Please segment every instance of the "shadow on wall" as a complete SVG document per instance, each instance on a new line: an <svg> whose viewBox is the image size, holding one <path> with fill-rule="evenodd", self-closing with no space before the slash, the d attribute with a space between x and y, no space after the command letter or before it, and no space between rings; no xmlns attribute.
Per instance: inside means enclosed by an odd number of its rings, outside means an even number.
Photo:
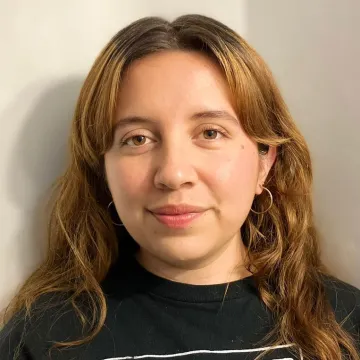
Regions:
<svg viewBox="0 0 360 360"><path fill-rule="evenodd" d="M295 2L285 0L263 1L252 0L247 2L248 33L246 37L266 60L275 76L297 124L307 140L312 154L314 170L314 205L317 225L322 236L322 248L324 261L337 276L360 287L359 236L358 224L360 213L360 171L359 142L360 124L359 120L360 108L359 96L360 92L360 2L356 0L339 1L335 0L306 0Z"/></svg>
<svg viewBox="0 0 360 360"><path fill-rule="evenodd" d="M17 277L21 283L34 269L44 257L46 245L45 239L47 215L44 210L50 189L56 179L63 171L67 163L69 130L77 99L83 80L79 77L57 82L51 82L51 86L45 86L38 84L29 87L20 93L13 105L8 109L7 114L16 114L16 108L23 105L30 101L35 103L20 122L22 125L10 155L7 171L7 188L8 200L19 209L21 222L18 233L13 240L17 246L11 246L12 255L8 254L11 259L11 277ZM39 93L38 100L34 100L35 92Z"/></svg>

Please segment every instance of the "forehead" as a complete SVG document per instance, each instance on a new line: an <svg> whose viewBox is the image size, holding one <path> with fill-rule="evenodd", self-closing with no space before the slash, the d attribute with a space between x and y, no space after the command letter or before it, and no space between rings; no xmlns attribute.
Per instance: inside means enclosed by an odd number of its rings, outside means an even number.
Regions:
<svg viewBox="0 0 360 360"><path fill-rule="evenodd" d="M132 63L125 72L121 81L118 102L118 111L124 113L142 110L147 111L154 111L159 108L163 112L173 112L180 111L186 108L190 111L197 111L201 108L225 107L228 111L231 107L231 97L228 85L219 65L207 56L198 52L182 51L166 51L149 55Z"/></svg>

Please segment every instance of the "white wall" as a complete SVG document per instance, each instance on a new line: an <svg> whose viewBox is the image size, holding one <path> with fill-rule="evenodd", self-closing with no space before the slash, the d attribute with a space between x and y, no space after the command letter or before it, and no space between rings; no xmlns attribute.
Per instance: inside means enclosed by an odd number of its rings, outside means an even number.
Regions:
<svg viewBox="0 0 360 360"><path fill-rule="evenodd" d="M316 220L322 236L323 256L324 261L337 276L360 287L360 83L360 0L305 0L299 1L277 0L248 0L247 5L247 38L254 45L267 61L274 73L283 92L296 121L307 139L313 156L315 181L314 192Z"/></svg>
<svg viewBox="0 0 360 360"><path fill-rule="evenodd" d="M218 1L189 1L173 2L167 1L69 0L56 1L38 0L1 0L0 5L0 42L1 46L0 67L1 71L0 92L0 211L1 227L0 254L0 310L5 305L18 286L42 259L44 246L43 201L52 182L61 172L66 162L65 154L68 130L75 102L84 77L100 50L115 33L133 20L148 15L163 15L171 18L187 12L203 13L217 18L243 31L245 13L242 9L243 1L227 0L227 6L219 6Z"/></svg>
<svg viewBox="0 0 360 360"><path fill-rule="evenodd" d="M0 243L0 309L4 306L17 287L43 257L43 212L42 203L53 180L60 174L66 163L65 150L70 120L80 86L96 55L115 32L133 20L146 15L162 15L171 18L185 13L194 12L213 16L233 27L253 43L270 63L291 107L313 150L316 170L316 203L318 222L325 237L325 257L342 278L360 286L360 280L355 274L359 272L359 249L355 247L359 234L356 221L359 217L360 191L358 186L360 174L356 127L359 131L359 104L355 94L359 94L359 25L350 25L350 19L356 17L360 25L358 0L310 0L299 2L257 0L195 1L171 1L63 0L59 2L42 0L2 0L0 7L1 78L0 89L0 211L2 237ZM334 51L335 44L342 49Z"/></svg>

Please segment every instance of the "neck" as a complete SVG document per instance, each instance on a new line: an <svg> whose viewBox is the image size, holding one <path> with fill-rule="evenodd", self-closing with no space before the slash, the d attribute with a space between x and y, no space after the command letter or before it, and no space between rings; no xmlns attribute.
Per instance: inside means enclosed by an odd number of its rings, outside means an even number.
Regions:
<svg viewBox="0 0 360 360"><path fill-rule="evenodd" d="M209 256L205 259L201 259L189 262L177 262L161 259L141 248L136 256L137 260L145 269L154 274L172 281L189 284L198 285L203 285L220 284L238 280L252 275L245 267L245 261L246 249L239 235L237 235L214 255Z"/></svg>

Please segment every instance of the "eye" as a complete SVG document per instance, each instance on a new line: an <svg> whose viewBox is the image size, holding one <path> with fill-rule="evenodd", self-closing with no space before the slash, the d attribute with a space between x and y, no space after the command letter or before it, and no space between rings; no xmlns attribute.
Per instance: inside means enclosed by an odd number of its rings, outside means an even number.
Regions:
<svg viewBox="0 0 360 360"><path fill-rule="evenodd" d="M204 130L203 133L205 139L207 139L211 140L216 139L219 134L219 131L212 129L207 129L209 130Z"/></svg>
<svg viewBox="0 0 360 360"><path fill-rule="evenodd" d="M139 147L143 145L147 144L147 140L151 140L147 137L139 134L140 135L135 135L127 138L122 141L122 145L130 146L135 147Z"/></svg>
<svg viewBox="0 0 360 360"><path fill-rule="evenodd" d="M226 135L225 131L219 129L219 128L211 126L207 126L203 128L201 132L202 132L202 136L207 140L216 140L220 139Z"/></svg>

